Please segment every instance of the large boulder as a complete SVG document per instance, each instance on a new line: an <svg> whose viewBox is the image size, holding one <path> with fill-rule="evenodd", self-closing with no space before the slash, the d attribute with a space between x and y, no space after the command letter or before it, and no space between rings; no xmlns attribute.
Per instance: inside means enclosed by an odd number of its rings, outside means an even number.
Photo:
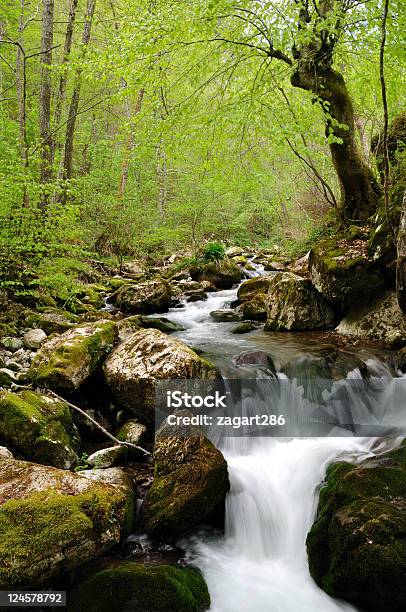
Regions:
<svg viewBox="0 0 406 612"><path fill-rule="evenodd" d="M146 314L167 311L171 304L172 296L171 288L168 282L162 279L158 279L136 284L128 284L121 287L114 296L114 301L117 307L126 312L132 314Z"/></svg>
<svg viewBox="0 0 406 612"><path fill-rule="evenodd" d="M240 308L245 318L257 320L265 320L267 314L266 303L266 299L272 277L268 276L262 276L250 279L242 283L239 288L237 294L238 300L240 304Z"/></svg>
<svg viewBox="0 0 406 612"><path fill-rule="evenodd" d="M242 271L231 259L225 258L222 261L216 262L203 263L190 268L190 274L193 280L200 282L207 281L218 289L230 289L235 284L239 283L242 277Z"/></svg>
<svg viewBox="0 0 406 612"><path fill-rule="evenodd" d="M369 341L375 341L395 348L399 348L406 345L406 318L402 313L398 305L395 292L387 292L381 297L370 304L353 306L335 330L342 335Z"/></svg>
<svg viewBox="0 0 406 612"><path fill-rule="evenodd" d="M371 612L386 610L397 612L403 611L406 598L406 512L405 508L406 486L406 445L379 457L367 460L355 467L347 463L335 464L328 469L325 486L321 489L318 517L307 537L307 543L310 571L317 584L334 597L344 598Z"/></svg>
<svg viewBox="0 0 406 612"><path fill-rule="evenodd" d="M27 324L44 330L46 334L58 333L62 333L80 323L80 319L79 316L69 312L55 308L48 308L48 309L30 314L27 318Z"/></svg>
<svg viewBox="0 0 406 612"><path fill-rule="evenodd" d="M310 253L309 261L310 279L318 291L328 300L344 311L350 306L361 301L365 303L372 298L382 293L385 285L384 277L378 263L368 255L368 247L365 236L354 226L354 238L327 238L314 245Z"/></svg>
<svg viewBox="0 0 406 612"><path fill-rule="evenodd" d="M267 318L265 326L266 331L297 331L333 328L335 316L331 306L313 286L310 280L288 272L275 274L270 280L267 298Z"/></svg>
<svg viewBox="0 0 406 612"><path fill-rule="evenodd" d="M122 536L127 535L132 524L133 508L133 498L122 489L81 477L71 472L11 459L0 459L0 588L31 588L45 584L55 577L91 560L119 542Z"/></svg>
<svg viewBox="0 0 406 612"><path fill-rule="evenodd" d="M155 329L141 329L132 335L115 349L106 361L103 367L106 381L119 403L142 422L153 423L154 415L156 385L158 380L173 379L213 379L217 378L217 372L213 365L200 357L191 349L178 340Z"/></svg>
<svg viewBox="0 0 406 612"><path fill-rule="evenodd" d="M157 433L154 450L155 471L153 484L148 493L144 508L144 525L147 533L159 537L176 537L197 526L223 503L229 489L229 482L227 464L223 456L206 437L202 430L196 427L178 427L164 424Z"/></svg>
<svg viewBox="0 0 406 612"><path fill-rule="evenodd" d="M68 405L63 401L27 390L16 393L5 391L0 391L0 440L9 445L27 459L33 460L39 463L53 466L68 470L77 458L77 451L79 447L79 436L72 419Z"/></svg>
<svg viewBox="0 0 406 612"><path fill-rule="evenodd" d="M132 562L125 561L118 564L113 567L96 572L70 591L68 595L68 612L110 612L114 610L136 610L144 612L202 612L210 607L210 598L206 584L201 574L198 570L190 568L182 568L166 565L145 566Z"/></svg>
<svg viewBox="0 0 406 612"><path fill-rule="evenodd" d="M53 338L46 342L37 353L32 363L29 373L31 380L39 386L70 391L77 389L97 368L103 359L112 349L118 337L118 329L116 323L102 320L93 323L83 324L65 332L61 335Z"/></svg>

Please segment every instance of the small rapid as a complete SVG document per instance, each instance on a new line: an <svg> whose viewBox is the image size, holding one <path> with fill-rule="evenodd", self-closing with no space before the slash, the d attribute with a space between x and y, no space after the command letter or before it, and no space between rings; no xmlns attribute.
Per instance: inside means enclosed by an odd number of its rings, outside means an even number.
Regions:
<svg viewBox="0 0 406 612"><path fill-rule="evenodd" d="M377 438L367 433L365 437L348 437L340 432L339 437L297 438L256 437L252 438L225 436L212 440L222 451L228 463L231 487L226 503L224 535L203 533L184 542L190 561L202 570L210 592L213 612L335 612L356 610L351 604L331 598L316 585L310 576L305 544L307 535L316 516L319 490L329 464L338 460L357 462L390 449L398 444L398 439L388 427L388 437ZM218 365L224 376L239 376L233 360L237 354L248 349L269 348L272 356L288 358L319 349L320 339L309 343L304 335L297 336L256 332L237 337L230 333L233 323L215 323L210 317L210 311L229 307L236 297L236 289L211 293L207 300L184 305L171 311L167 317L185 328L175 335L191 346L200 348ZM399 405L398 388L393 383L393 372L371 352L363 354L372 379L382 383L385 402L390 406L392 395L396 400L393 404ZM355 392L348 397L352 414L365 418L365 413L379 413L383 395L362 398ZM293 380L289 393L278 398L292 415L303 407L303 396ZM362 376L357 368L348 374L348 379L361 380ZM331 394L340 385L339 381L332 384ZM257 408L265 408L259 405L263 400L259 397ZM394 422L398 415L394 408Z"/></svg>

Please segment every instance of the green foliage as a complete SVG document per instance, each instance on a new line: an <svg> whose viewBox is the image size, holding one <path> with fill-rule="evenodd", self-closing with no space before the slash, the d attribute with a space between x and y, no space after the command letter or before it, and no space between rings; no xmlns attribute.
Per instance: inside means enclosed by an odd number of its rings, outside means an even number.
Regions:
<svg viewBox="0 0 406 612"><path fill-rule="evenodd" d="M203 255L203 261L206 262L217 261L221 261L225 256L225 249L223 245L218 243L210 243L204 248Z"/></svg>

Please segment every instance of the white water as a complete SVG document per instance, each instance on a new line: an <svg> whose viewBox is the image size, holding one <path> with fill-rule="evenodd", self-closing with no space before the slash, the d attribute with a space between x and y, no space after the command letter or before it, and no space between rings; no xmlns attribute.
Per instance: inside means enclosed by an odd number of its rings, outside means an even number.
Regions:
<svg viewBox="0 0 406 612"><path fill-rule="evenodd" d="M191 560L202 570L210 592L213 612L331 612L356 610L350 604L331 598L316 586L309 573L305 544L307 534L316 516L318 500L318 488L324 477L327 466L334 461L343 459L356 462L383 450L397 442L382 441L372 438L329 437L308 439L242 438L225 438L216 442L223 452L228 462L231 487L226 503L225 536L197 537L187 543ZM169 318L183 325L187 330L178 334L188 344L210 350L215 356L229 357L253 345L249 337L237 338L229 333L233 324L215 323L209 317L210 311L225 307L236 295L235 290L212 293L207 300L186 305L185 309L171 311ZM370 406L354 406L361 413L370 410ZM358 378L360 374L355 370L348 376ZM381 373L388 376L388 370L380 365ZM291 410L299 407L292 405Z"/></svg>

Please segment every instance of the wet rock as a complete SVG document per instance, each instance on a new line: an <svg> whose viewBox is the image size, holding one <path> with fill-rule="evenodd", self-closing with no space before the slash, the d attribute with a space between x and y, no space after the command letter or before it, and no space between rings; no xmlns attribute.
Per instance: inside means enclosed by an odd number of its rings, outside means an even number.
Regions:
<svg viewBox="0 0 406 612"><path fill-rule="evenodd" d="M125 285L120 288L114 296L114 302L116 306L125 312L135 314L146 314L167 311L171 304L172 294L170 285L167 281L160 279L158 280L148 281L141 283Z"/></svg>
<svg viewBox="0 0 406 612"><path fill-rule="evenodd" d="M244 249L241 247L229 247L225 252L226 256L230 258L232 258L242 256L244 255Z"/></svg>
<svg viewBox="0 0 406 612"><path fill-rule="evenodd" d="M178 324L164 317L157 318L153 317L141 316L140 321L141 327L146 328L152 328L157 329L164 333L170 333L179 331L183 331L185 328Z"/></svg>
<svg viewBox="0 0 406 612"><path fill-rule="evenodd" d="M309 280L294 274L287 272L285 273L278 273L270 279L269 290L267 297L267 318L265 326L266 331L297 331L321 329L328 329L334 326L335 315L331 306L313 286Z"/></svg>
<svg viewBox="0 0 406 612"><path fill-rule="evenodd" d="M190 273L193 280L202 281L207 281L218 289L229 289L240 281L242 277L242 270L230 259L224 259L221 261L202 264L190 267Z"/></svg>
<svg viewBox="0 0 406 612"><path fill-rule="evenodd" d="M406 345L406 318L401 311L398 305L395 292L388 292L377 300L367 305L353 306L346 316L341 322L335 330L342 335L364 340L375 341L396 348Z"/></svg>
<svg viewBox="0 0 406 612"><path fill-rule="evenodd" d="M317 584L332 596L346 599L363 609L373 612L388 610L399 612L403 610L406 597L406 584L404 577L406 570L406 516L404 500L406 495L406 445L386 454L365 461L358 466L345 463L334 464L328 470L325 484L321 491L317 519L307 537L307 545L310 571Z"/></svg>
<svg viewBox="0 0 406 612"><path fill-rule="evenodd" d="M183 568L167 565L144 566L133 562L121 562L111 568L102 570L92 575L70 591L68 596L70 612L110 612L115 609L124 610L137 610L144 612L202 612L210 607L210 598L206 584L200 572L193 568Z"/></svg>
<svg viewBox="0 0 406 612"><path fill-rule="evenodd" d="M83 324L47 341L37 353L31 365L29 375L32 381L39 386L71 391L76 389L93 374L103 359L112 349L118 337L118 327L113 321L99 321L94 323Z"/></svg>
<svg viewBox="0 0 406 612"><path fill-rule="evenodd" d="M106 468L110 468L118 464L126 458L127 450L124 446L118 445L116 446L110 447L99 450L89 456L86 462L93 467L102 469Z"/></svg>
<svg viewBox="0 0 406 612"><path fill-rule="evenodd" d="M47 337L46 333L41 329L32 329L24 334L23 339L23 343L26 348L33 350L39 349L44 342L46 341Z"/></svg>
<svg viewBox="0 0 406 612"><path fill-rule="evenodd" d="M268 259L264 265L264 270L266 271L275 272L280 271L284 271L286 270L286 266L285 265L282 261L273 260L269 261Z"/></svg>
<svg viewBox="0 0 406 612"><path fill-rule="evenodd" d="M207 438L202 430L196 427L177 427L164 424L157 433L154 450L155 472L154 481L148 493L144 507L144 525L147 533L155 536L176 537L199 525L205 519L224 501L229 488L227 464L223 456Z"/></svg>
<svg viewBox="0 0 406 612"><path fill-rule="evenodd" d="M232 322L241 321L243 318L242 314L239 313L234 310L230 309L221 309L223 310L210 311L210 317L216 322Z"/></svg>
<svg viewBox="0 0 406 612"><path fill-rule="evenodd" d="M244 322L236 326L231 329L231 333L236 335L248 333L256 329L257 329L257 327L254 323L250 322Z"/></svg>
<svg viewBox="0 0 406 612"><path fill-rule="evenodd" d="M309 265L310 251L302 257L290 263L287 267L289 271L295 274L305 277L309 276Z"/></svg>
<svg viewBox="0 0 406 612"><path fill-rule="evenodd" d="M360 239L350 239L335 237L322 240L313 247L310 253L309 262L310 279L318 291L328 300L344 310L353 304L366 303L382 293L385 284L383 275L376 261L370 258L367 251L367 241Z"/></svg>
<svg viewBox="0 0 406 612"><path fill-rule="evenodd" d="M261 276L243 282L240 286L237 293L238 300L241 305L241 310L245 318L257 320L266 320L266 299L270 284L271 277Z"/></svg>
<svg viewBox="0 0 406 612"><path fill-rule="evenodd" d="M106 381L119 403L142 422L151 423L154 417L155 396L157 381L167 379L202 378L215 379L218 375L213 365L200 357L191 349L178 340L155 329L143 329L134 333L131 337L116 348L106 361L103 367Z"/></svg>
<svg viewBox="0 0 406 612"><path fill-rule="evenodd" d="M0 391L0 438L20 453L27 459L31 459L39 463L65 469L69 469L77 458L77 451L79 447L79 438L77 430L73 423L68 405L57 399L26 390L16 393L5 391Z"/></svg>
<svg viewBox="0 0 406 612"><path fill-rule="evenodd" d="M197 290L199 291L188 292L186 301L189 303L206 300L208 296L206 292L202 290Z"/></svg>
<svg viewBox="0 0 406 612"><path fill-rule="evenodd" d="M276 369L273 361L271 356L264 351L257 350L259 351L248 351L241 354L235 358L235 364L239 366L263 366L267 369L271 371L276 376Z"/></svg>
<svg viewBox="0 0 406 612"><path fill-rule="evenodd" d="M93 559L119 542L122 537L127 535L131 527L133 514L133 498L118 488L84 478L71 472L11 459L2 459L0 463L0 480L2 484L0 495L0 588L31 588L48 583L57 576Z"/></svg>
<svg viewBox="0 0 406 612"><path fill-rule="evenodd" d="M116 487L120 488L129 494L132 494L135 486L133 479L125 469L121 467L109 467L111 468L99 469L82 470L75 472L79 475L94 481L101 482Z"/></svg>

